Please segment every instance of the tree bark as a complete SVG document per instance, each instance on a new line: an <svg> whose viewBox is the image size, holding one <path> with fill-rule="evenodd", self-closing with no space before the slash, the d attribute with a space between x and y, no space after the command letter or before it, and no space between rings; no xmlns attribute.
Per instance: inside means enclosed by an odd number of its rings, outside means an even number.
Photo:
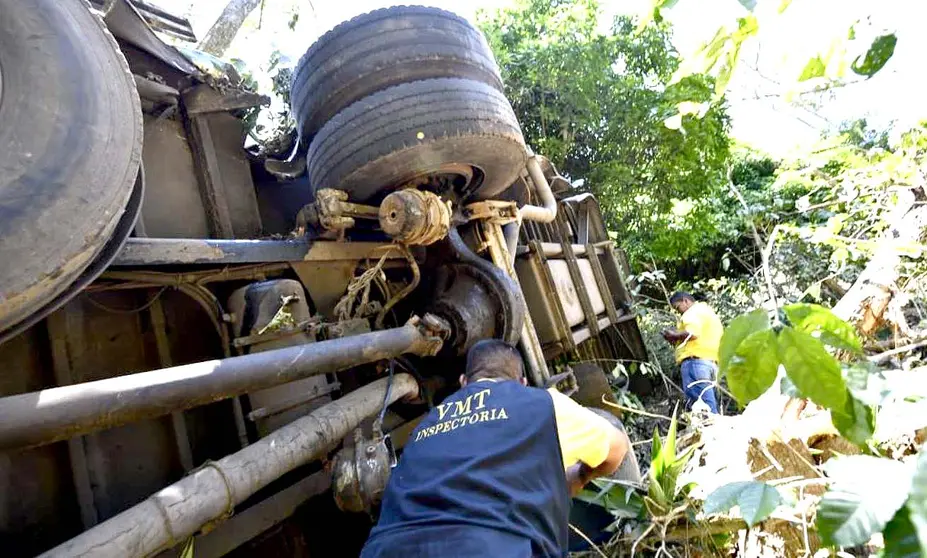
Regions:
<svg viewBox="0 0 927 558"><path fill-rule="evenodd" d="M240 28L251 12L261 4L262 0L230 0L216 21L199 44L197 49L220 58L230 46L235 38Z"/></svg>
<svg viewBox="0 0 927 558"><path fill-rule="evenodd" d="M887 220L892 225L879 240L876 253L852 286L832 310L838 317L856 325L861 333L868 336L874 334L886 317L885 312L897 290L897 281L903 256L909 252L918 243L927 224L927 206L915 206L915 196L911 190L901 190L895 208Z"/></svg>

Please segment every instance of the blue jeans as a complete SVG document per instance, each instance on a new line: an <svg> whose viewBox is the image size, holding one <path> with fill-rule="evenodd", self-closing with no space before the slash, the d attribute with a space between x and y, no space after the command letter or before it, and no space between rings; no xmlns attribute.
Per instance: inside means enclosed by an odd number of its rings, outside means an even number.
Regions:
<svg viewBox="0 0 927 558"><path fill-rule="evenodd" d="M712 413L718 413L714 387L714 383L717 372L717 365L712 361L694 358L689 358L680 364L683 386L687 401L687 407L691 408L694 403L700 399L708 406Z"/></svg>

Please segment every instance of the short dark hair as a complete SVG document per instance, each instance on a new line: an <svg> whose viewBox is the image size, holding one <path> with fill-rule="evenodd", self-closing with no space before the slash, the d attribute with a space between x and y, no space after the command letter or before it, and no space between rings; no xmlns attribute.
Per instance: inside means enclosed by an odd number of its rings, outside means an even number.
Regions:
<svg viewBox="0 0 927 558"><path fill-rule="evenodd" d="M669 301L671 305L673 305L684 300L689 300L694 302L695 300L694 296L687 292L681 291L677 291L670 297Z"/></svg>
<svg viewBox="0 0 927 558"><path fill-rule="evenodd" d="M524 376L524 366L521 355L516 348L499 339L487 339L476 342L469 350L467 354L465 376L471 381L483 378L497 378L519 380Z"/></svg>

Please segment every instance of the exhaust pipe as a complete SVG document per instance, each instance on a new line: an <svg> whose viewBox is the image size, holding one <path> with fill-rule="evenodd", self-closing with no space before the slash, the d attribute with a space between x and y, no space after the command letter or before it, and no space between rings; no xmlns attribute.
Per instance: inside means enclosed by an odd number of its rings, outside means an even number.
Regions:
<svg viewBox="0 0 927 558"><path fill-rule="evenodd" d="M38 446L139 420L152 418L319 374L332 373L358 365L408 354L424 356L434 355L440 349L447 325L441 319L426 314L424 321L414 317L406 326L320 342L295 346L241 356L161 369L0 398L0 451Z"/></svg>
<svg viewBox="0 0 927 558"><path fill-rule="evenodd" d="M259 490L291 470L317 459L383 407L402 398L415 397L418 393L417 383L409 374L399 373L393 378L391 388L387 389L389 378L383 378L365 386L281 428L244 449L215 462L208 462L188 476L156 493L149 498L43 554L48 557L75 557L122 558L151 556L178 544L210 523L219 521L228 516L236 506Z"/></svg>
<svg viewBox="0 0 927 558"><path fill-rule="evenodd" d="M531 179L534 185L542 206L527 205L523 206L519 209L520 216L524 220L534 221L542 223L550 223L556 218L557 212L557 203L550 186L540 166L537 156L530 152L527 162L526 168Z"/></svg>

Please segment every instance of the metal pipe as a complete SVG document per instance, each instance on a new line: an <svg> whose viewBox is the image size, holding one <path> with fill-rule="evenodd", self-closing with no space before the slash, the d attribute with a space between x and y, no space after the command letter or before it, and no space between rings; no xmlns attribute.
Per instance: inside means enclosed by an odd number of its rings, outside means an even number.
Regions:
<svg viewBox="0 0 927 558"><path fill-rule="evenodd" d="M559 243L555 243L541 242L540 245L545 257L552 258L558 257L563 255L563 245ZM574 254L578 256L587 255L587 250L585 245L573 244L572 247ZM612 243L611 240L593 244L597 256L605 253L604 245Z"/></svg>
<svg viewBox="0 0 927 558"><path fill-rule="evenodd" d="M527 161L526 167L542 206L524 205L519 210L522 219L544 223L549 223L553 221L557 214L557 203L549 184L540 166L537 156L531 153Z"/></svg>
<svg viewBox="0 0 927 558"><path fill-rule="evenodd" d="M449 230L448 237L451 248L461 262L471 265L484 273L495 286L495 294L499 297L502 306L501 310L505 318L505 330L501 336L504 341L513 344L519 339L522 327L527 313L525 304L520 295L521 290L517 283L498 267L480 257L471 250L463 240L455 226Z"/></svg>
<svg viewBox="0 0 927 558"><path fill-rule="evenodd" d="M530 314L526 306L524 306L523 319L518 336L519 346L527 364L527 372L533 385L539 387L545 386L550 378L550 374L545 361L543 350ZM487 241L491 258L497 268L504 271L507 277L514 282L519 293L523 293L506 244L502 227L499 223L482 222L484 236Z"/></svg>
<svg viewBox="0 0 927 558"><path fill-rule="evenodd" d="M387 390L388 379L384 378L367 385L277 430L249 446L216 462L208 462L188 476L154 494L144 501L43 554L50 557L80 557L92 555L99 558L150 556L178 544L208 524L219 521L231 514L237 505L284 474L317 459L366 420L380 411L382 406L403 398L416 396L418 392L416 381L408 374L400 373L393 376L391 389Z"/></svg>
<svg viewBox="0 0 927 558"><path fill-rule="evenodd" d="M362 364L407 354L434 355L440 348L442 341L417 321L402 327L235 357L161 369L0 398L0 451L41 445L138 420L159 416L319 374L332 373Z"/></svg>
<svg viewBox="0 0 927 558"><path fill-rule="evenodd" d="M213 265L319 261L351 261L380 257L389 244L373 242L310 241L305 239L267 240L226 239L130 238L112 263L112 267L133 266L206 264ZM402 257L397 254L389 258Z"/></svg>
<svg viewBox="0 0 927 558"><path fill-rule="evenodd" d="M503 233L510 260L514 266L514 263L517 251L521 225L520 221L515 221L502 226Z"/></svg>

